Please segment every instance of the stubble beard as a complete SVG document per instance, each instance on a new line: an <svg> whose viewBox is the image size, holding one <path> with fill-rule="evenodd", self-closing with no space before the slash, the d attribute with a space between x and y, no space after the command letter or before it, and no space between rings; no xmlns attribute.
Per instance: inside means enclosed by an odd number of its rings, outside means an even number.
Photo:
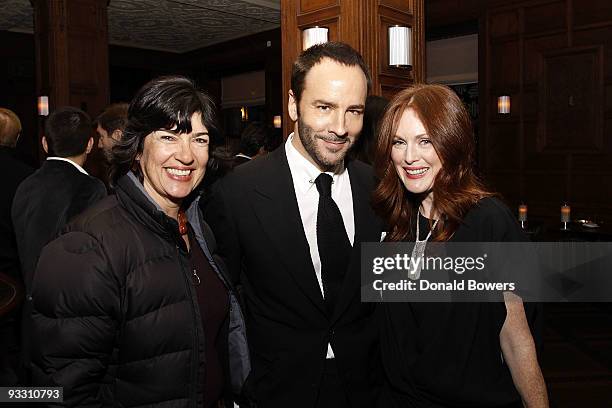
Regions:
<svg viewBox="0 0 612 408"><path fill-rule="evenodd" d="M343 162L347 152L349 151L351 146L338 156L335 156L338 160L328 160L316 142L317 134L312 128L304 123L301 117L298 116L298 121L297 119L299 137L302 145L311 158L319 167L325 171L333 171ZM351 143L350 139L346 138L346 143L352 144Z"/></svg>

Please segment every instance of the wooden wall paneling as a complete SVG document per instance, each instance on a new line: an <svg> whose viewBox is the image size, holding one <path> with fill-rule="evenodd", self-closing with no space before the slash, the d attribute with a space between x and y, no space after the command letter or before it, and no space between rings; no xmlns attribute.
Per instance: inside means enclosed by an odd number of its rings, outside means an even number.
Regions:
<svg viewBox="0 0 612 408"><path fill-rule="evenodd" d="M529 204L529 212L537 216L553 215L556 219L559 214L559 209L562 202L568 199L566 194L567 186L566 171L562 172L543 170L531 171L525 174L529 179L529 183L526 183L526 187L525 196L521 198ZM540 213L532 211L531 203L548 203L549 207L553 209L553 212Z"/></svg>
<svg viewBox="0 0 612 408"><path fill-rule="evenodd" d="M565 172L567 169L566 155L562 152L548 152L547 154L543 154L539 149L537 141L538 132L537 129L537 122L534 120L525 119L523 122L524 138L524 169L526 172L544 169L551 172L560 171Z"/></svg>
<svg viewBox="0 0 612 408"><path fill-rule="evenodd" d="M30 0L34 9L37 79L37 94L48 95L51 110L64 105L76 106L87 112L91 117L95 117L109 102L108 60L107 0ZM100 153L96 148L86 163L86 169L95 176L104 178L104 168Z"/></svg>
<svg viewBox="0 0 612 408"><path fill-rule="evenodd" d="M291 71L293 62L298 55L301 49L300 33L297 29L297 17L298 11L296 2L292 0L281 0L281 36L282 58L282 98L283 114L282 123L283 137L287 137L293 129L293 124L288 114L287 105L288 92L290 88Z"/></svg>
<svg viewBox="0 0 612 408"><path fill-rule="evenodd" d="M334 6L338 6L341 0L299 0L299 6L298 10L299 14L302 14L311 12L318 11L325 8Z"/></svg>
<svg viewBox="0 0 612 408"><path fill-rule="evenodd" d="M592 46L601 45L603 48L603 55L604 59L603 64L606 67L612 67L612 20L611 25L604 27L588 29L575 30L573 36L573 46ZM612 69L608 69L604 71L604 79L612 80Z"/></svg>
<svg viewBox="0 0 612 408"><path fill-rule="evenodd" d="M518 171L520 154L519 131L519 120L501 120L499 121L489 121L489 129L491 133L495 135L495 138L491 138L487 146L487 154L490 158L489 162L490 166L489 168L491 172L497 170L514 171Z"/></svg>
<svg viewBox="0 0 612 408"><path fill-rule="evenodd" d="M565 0L541 4L536 4L524 8L524 14L525 18L524 25L524 33L527 35L535 33L540 33L548 31L564 31L566 27Z"/></svg>
<svg viewBox="0 0 612 408"><path fill-rule="evenodd" d="M405 2L404 7L399 7L396 2L390 1L382 2L378 9L379 21L378 48L379 64L381 85L388 89L402 89L412 83L425 82L425 63L424 14L423 1ZM389 54L389 38L388 31L389 27L395 25L406 25L412 28L413 67L410 69L390 67L388 64Z"/></svg>
<svg viewBox="0 0 612 408"><path fill-rule="evenodd" d="M525 85L536 85L539 83L542 67L542 53L552 49L561 49L566 47L566 36L564 32L560 34L557 34L531 37L524 40L524 47L522 51L524 56L525 64L522 74Z"/></svg>
<svg viewBox="0 0 612 408"><path fill-rule="evenodd" d="M418 5L414 2L402 0L379 0L378 5L391 9L394 9L402 13L411 14L415 15L415 9Z"/></svg>
<svg viewBox="0 0 612 408"><path fill-rule="evenodd" d="M520 60L520 44L518 39L509 39L511 40L497 41L491 44L491 76L496 79L492 84L492 90L499 95L506 95L509 93L518 93L520 82L520 72L519 68Z"/></svg>
<svg viewBox="0 0 612 408"><path fill-rule="evenodd" d="M596 171L588 171L574 172L571 177L570 181L571 185L571 190L573 194L573 199L577 203L581 203L583 207L587 208L594 203L610 203L610 199L609 192L612 191L612 177L610 177L608 173L595 170ZM593 178L596 178L598 182L599 188L592 188L593 182Z"/></svg>
<svg viewBox="0 0 612 408"><path fill-rule="evenodd" d="M488 16L488 27L489 25L488 34L491 39L512 35L518 35L519 31L519 19L518 10L509 10L497 13L493 13Z"/></svg>
<svg viewBox="0 0 612 408"><path fill-rule="evenodd" d="M538 143L540 151L563 150L575 152L582 152L587 151L600 152L603 145L602 119L603 111L603 49L599 47L579 47L550 51L543 54L543 64L542 76L540 80L540 107Z"/></svg>
<svg viewBox="0 0 612 408"><path fill-rule="evenodd" d="M503 191L503 198L510 206L514 210L523 199L520 189L520 174L513 172L496 171L496 172L487 174L486 184L496 191ZM531 213L531 206L529 210Z"/></svg>
<svg viewBox="0 0 612 408"><path fill-rule="evenodd" d="M415 63L413 66L413 74L414 82L420 83L424 83L426 79L426 50L425 27L425 9L424 0L414 0L413 23L413 41L414 59Z"/></svg>
<svg viewBox="0 0 612 408"><path fill-rule="evenodd" d="M487 102L481 104L481 137L480 152L486 178L507 198L519 196L529 204L530 215L557 219L559 204L568 199L574 210L587 211L594 209L602 219L612 221L612 206L609 200L612 192L612 170L612 138L604 137L612 132L612 4L606 0L583 2L571 0L527 0L511 4L487 5L480 29L481 59L480 64L482 68L480 94ZM512 111L510 115L496 114L496 99L503 91L512 94ZM517 153L518 161L500 155L503 151ZM518 152L509 144L509 140L518 140Z"/></svg>
<svg viewBox="0 0 612 408"><path fill-rule="evenodd" d="M599 23L610 24L612 20L612 3L608 0L591 0L587 1L567 0L568 1L572 1L574 5L573 10L573 16L572 16L575 26L590 25Z"/></svg>

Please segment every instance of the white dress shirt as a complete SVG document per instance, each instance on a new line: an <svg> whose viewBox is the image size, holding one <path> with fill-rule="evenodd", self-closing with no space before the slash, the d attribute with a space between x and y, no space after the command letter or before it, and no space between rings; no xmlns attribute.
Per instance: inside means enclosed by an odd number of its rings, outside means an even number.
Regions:
<svg viewBox="0 0 612 408"><path fill-rule="evenodd" d="M69 163L75 167L78 171L86 175L89 175L84 168L79 165L71 160L66 158L60 157L52 156L50 157L49 157L45 160L51 160L64 161Z"/></svg>
<svg viewBox="0 0 612 408"><path fill-rule="evenodd" d="M322 295L325 297L321 276L321 262L317 244L316 222L318 210L319 194L315 184L315 179L322 173L316 166L305 158L292 144L294 134L292 133L288 138L285 144L285 149L303 226L309 246L311 258ZM352 194L349 174L347 168L343 167L338 173L327 172L332 178L331 195L340 211L349 241L353 246L355 229ZM334 358L333 351L328 343L327 358Z"/></svg>

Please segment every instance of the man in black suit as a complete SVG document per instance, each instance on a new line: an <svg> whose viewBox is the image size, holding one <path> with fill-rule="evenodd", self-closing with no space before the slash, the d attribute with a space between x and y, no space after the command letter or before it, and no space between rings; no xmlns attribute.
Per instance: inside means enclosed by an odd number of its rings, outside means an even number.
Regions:
<svg viewBox="0 0 612 408"><path fill-rule="evenodd" d="M42 142L43 149L49 155L41 168L21 183L16 192L12 208L12 216L25 285L26 293L30 293L32 278L42 248L57 236L63 226L72 218L106 195L106 189L101 181L88 175L82 167L93 146L93 130L91 120L85 112L71 107L64 107L57 110L48 117Z"/></svg>
<svg viewBox="0 0 612 408"><path fill-rule="evenodd" d="M266 127L262 123L254 122L250 124L242 131L240 139L240 150L238 154L234 155L232 168L237 167L237 166L248 162L255 158L260 157L266 153L264 147L267 137Z"/></svg>
<svg viewBox="0 0 612 408"><path fill-rule="evenodd" d="M240 280L243 290L252 363L252 368L247 387L258 408L291 407L371 407L375 405L381 379L374 304L360 303L360 242L379 241L382 226L369 204L374 178L370 166L357 161L345 163L344 158L361 131L365 100L370 86L369 72L361 56L346 44L332 42L313 46L301 54L294 64L288 103L289 114L295 125L284 146L261 158L240 166L216 185L204 215L215 232L221 253L235 278Z"/></svg>
<svg viewBox="0 0 612 408"><path fill-rule="evenodd" d="M19 332L18 303L22 298L12 296L20 291L19 285L12 282L21 282L21 275L18 255L10 212L14 196L19 184L35 170L20 161L14 155L15 147L22 129L20 120L16 114L8 109L0 108L0 172L3 176L2 191L0 198L0 293L6 293L7 297L0 296L0 329L0 383L6 386L18 384L20 375L19 362ZM6 304L7 298L14 298ZM11 310L4 314L2 310Z"/></svg>
<svg viewBox="0 0 612 408"><path fill-rule="evenodd" d="M3 181L2 193L0 203L0 273L5 273L20 280L21 276L17 251L10 212L15 193L19 184L35 170L14 157L15 147L22 129L20 120L13 111L0 107L0 165Z"/></svg>

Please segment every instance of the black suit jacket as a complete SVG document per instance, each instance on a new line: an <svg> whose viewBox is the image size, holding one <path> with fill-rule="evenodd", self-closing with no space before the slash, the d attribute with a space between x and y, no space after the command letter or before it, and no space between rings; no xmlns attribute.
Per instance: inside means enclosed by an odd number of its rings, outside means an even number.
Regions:
<svg viewBox="0 0 612 408"><path fill-rule="evenodd" d="M21 280L21 276L18 255L11 216L11 209L14 196L19 185L22 181L34 172L34 169L18 160L14 156L14 149L2 146L0 146L0 174L2 174L2 194L0 200L0 273L5 273L16 279Z"/></svg>
<svg viewBox="0 0 612 408"><path fill-rule="evenodd" d="M355 236L350 265L333 315L328 317L316 277L301 219L284 147L282 146L273 153L238 167L215 186L204 215L213 229L219 245L219 252L225 259L234 278L240 278L245 304L252 365L248 386L259 407L314 407L323 370L328 342L332 345L340 375L352 407L370 407L375 404L381 379L377 331L374 316L375 304L360 303L360 242L379 241L383 225L370 208L370 193L374 186L374 179L370 166L360 162L348 163L354 209Z"/></svg>
<svg viewBox="0 0 612 408"><path fill-rule="evenodd" d="M42 164L41 168L22 182L18 188L13 201L12 212L12 217L26 291L30 293L32 278L42 248L58 235L64 225L72 218L106 195L106 190L104 185L100 180L82 173L73 165L64 161L48 160Z"/></svg>

